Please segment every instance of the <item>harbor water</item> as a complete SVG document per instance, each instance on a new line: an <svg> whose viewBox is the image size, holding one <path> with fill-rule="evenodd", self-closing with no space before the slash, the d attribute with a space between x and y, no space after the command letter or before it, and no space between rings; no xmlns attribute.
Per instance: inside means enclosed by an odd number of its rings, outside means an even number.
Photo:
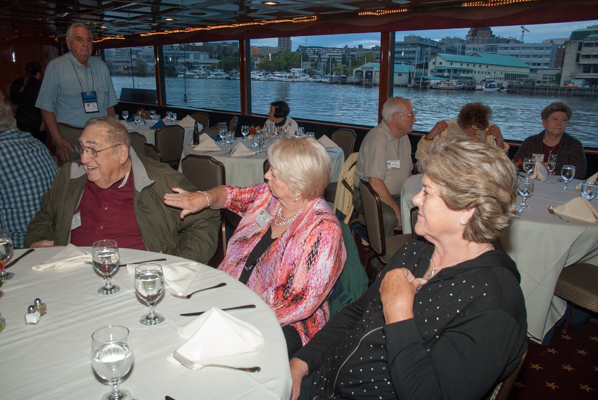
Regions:
<svg viewBox="0 0 598 400"><path fill-rule="evenodd" d="M580 140L586 148L598 148L598 97L552 96L511 94L504 92L420 90L410 88L394 87L394 96L402 96L413 101L417 121L414 125L414 131L428 132L439 120L455 120L461 107L468 102L482 102L492 107L493 115L491 121L500 127L505 139L520 141L543 130L540 113L550 102L561 101L573 108L573 114L566 131ZM357 125L374 126L377 122L378 87L369 88L352 85L337 85L309 82L251 81L252 113L267 115L271 101L284 100L289 104L293 118ZM240 112L240 80L166 78L166 90L167 104L174 106ZM122 88L132 88L133 84L131 77L114 77L112 79L118 97ZM155 79L151 77L135 78L134 88L155 89ZM183 101L186 93L188 102Z"/></svg>

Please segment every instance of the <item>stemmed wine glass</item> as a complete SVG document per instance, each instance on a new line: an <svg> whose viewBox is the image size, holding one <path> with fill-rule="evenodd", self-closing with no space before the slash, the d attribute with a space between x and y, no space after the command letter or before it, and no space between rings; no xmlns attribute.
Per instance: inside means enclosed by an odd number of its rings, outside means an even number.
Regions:
<svg viewBox="0 0 598 400"><path fill-rule="evenodd" d="M597 186L597 182L595 181L586 181L582 183L581 190L581 196L585 198L586 200L590 201L596 197Z"/></svg>
<svg viewBox="0 0 598 400"><path fill-rule="evenodd" d="M171 111L167 111L166 113L167 121L170 122L172 121L172 113Z"/></svg>
<svg viewBox="0 0 598 400"><path fill-rule="evenodd" d="M533 181L528 181L527 179L523 180L522 178L519 182L518 187L518 193L522 196L523 200L523 202L519 204L518 203L518 207L523 208L527 208L531 207L526 203L527 198L532 196L534 189L534 185Z"/></svg>
<svg viewBox="0 0 598 400"><path fill-rule="evenodd" d="M523 164L523 168L527 175L526 180L528 181L530 180L530 176L533 172L535 167L535 163L534 159L530 158L524 158Z"/></svg>
<svg viewBox="0 0 598 400"><path fill-rule="evenodd" d="M15 274L5 272L4 267L6 261L12 256L13 250L13 245L10 233L1 229L0 230L0 280L3 281L8 280L13 278Z"/></svg>
<svg viewBox="0 0 598 400"><path fill-rule="evenodd" d="M116 293L120 290L120 287L111 283L111 275L118 269L120 260L118 247L116 241L112 240L105 239L93 242L92 249L92 260L94 267L105 279L105 285L97 290L98 293L104 295L108 295Z"/></svg>
<svg viewBox="0 0 598 400"><path fill-rule="evenodd" d="M155 117L156 111L154 110L150 110L150 119L153 121Z"/></svg>
<svg viewBox="0 0 598 400"><path fill-rule="evenodd" d="M549 173L548 176L546 183L551 184L552 184L551 179L551 175L553 171L554 171L556 166L557 156L556 154L549 154L547 162L547 169Z"/></svg>
<svg viewBox="0 0 598 400"><path fill-rule="evenodd" d="M135 287L138 297L149 306L149 313L141 317L139 321L145 325L155 325L161 323L165 320L164 316L155 312L155 305L163 293L164 281L162 267L157 264L146 263L135 268Z"/></svg>
<svg viewBox="0 0 598 400"><path fill-rule="evenodd" d="M221 141L224 145L227 134L227 132L228 132L226 127L219 126L219 136L221 139Z"/></svg>
<svg viewBox="0 0 598 400"><path fill-rule="evenodd" d="M247 125L243 125L241 128L241 132L245 140L248 135L249 131L249 126Z"/></svg>
<svg viewBox="0 0 598 400"><path fill-rule="evenodd" d="M122 116L125 121L127 121L129 116L129 112L125 110L123 111L122 112Z"/></svg>
<svg viewBox="0 0 598 400"><path fill-rule="evenodd" d="M141 116L139 114L135 114L134 119L134 123L137 125L139 125L141 121Z"/></svg>
<svg viewBox="0 0 598 400"><path fill-rule="evenodd" d="M112 386L111 392L105 394L101 400L132 400L133 396L131 392L127 390L119 389L118 385L120 380L129 372L133 362L133 353L129 338L129 330L123 326L114 325L101 328L95 331L92 335L92 365L97 375L104 379L109 381Z"/></svg>
<svg viewBox="0 0 598 400"><path fill-rule="evenodd" d="M572 180L574 178L575 174L575 166L571 165L565 165L562 167L561 176L562 178L565 183L563 187L559 189L566 190L571 190L568 186L568 182Z"/></svg>
<svg viewBox="0 0 598 400"><path fill-rule="evenodd" d="M177 119L177 113L175 112L173 112L171 113L172 123L175 123Z"/></svg>
<svg viewBox="0 0 598 400"><path fill-rule="evenodd" d="M226 135L226 142L229 146L229 151L232 147L232 143L234 140L235 132L231 131L228 131Z"/></svg>

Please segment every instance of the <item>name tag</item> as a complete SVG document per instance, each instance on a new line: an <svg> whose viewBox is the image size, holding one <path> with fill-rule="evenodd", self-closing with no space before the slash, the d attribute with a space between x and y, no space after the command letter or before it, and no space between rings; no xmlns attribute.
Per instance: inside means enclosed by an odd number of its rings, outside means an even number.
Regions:
<svg viewBox="0 0 598 400"><path fill-rule="evenodd" d="M83 101L84 107L86 113L95 113L99 112L99 107L97 101L97 96L96 91L90 91L86 92L81 93Z"/></svg>
<svg viewBox="0 0 598 400"><path fill-rule="evenodd" d="M387 169L400 169L400 160L390 160L388 161L387 162Z"/></svg>
<svg viewBox="0 0 598 400"><path fill-rule="evenodd" d="M534 154L533 153L532 158L534 161L534 162L538 162L542 163L544 158L544 154Z"/></svg>
<svg viewBox="0 0 598 400"><path fill-rule="evenodd" d="M71 230L73 230L81 226L81 218L80 211L79 211L74 214L71 225Z"/></svg>
<svg viewBox="0 0 598 400"><path fill-rule="evenodd" d="M263 210L260 214L255 217L255 220L258 224L262 228L267 225L272 218L271 214L266 210Z"/></svg>

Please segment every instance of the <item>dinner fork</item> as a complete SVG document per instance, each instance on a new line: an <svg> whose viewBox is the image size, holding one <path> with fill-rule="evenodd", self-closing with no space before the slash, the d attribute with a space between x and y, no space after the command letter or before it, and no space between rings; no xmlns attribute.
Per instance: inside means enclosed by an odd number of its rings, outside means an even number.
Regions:
<svg viewBox="0 0 598 400"><path fill-rule="evenodd" d="M173 357L178 361L184 366L192 370L200 369L206 367L212 367L225 368L244 371L247 372L256 373L261 371L261 367L257 366L253 367L237 367L225 365L217 364L197 364L183 356L179 353L175 351Z"/></svg>
<svg viewBox="0 0 598 400"><path fill-rule="evenodd" d="M547 205L547 208L549 213L557 216L565 222L569 222L569 221L565 219L560 215L556 213L551 205Z"/></svg>
<svg viewBox="0 0 598 400"><path fill-rule="evenodd" d="M175 292L171 292L171 293L174 297L190 299L194 294L202 291L217 288L222 287L228 285L224 282L223 282L214 286L200 289L193 292L187 295L179 295L179 294Z"/></svg>

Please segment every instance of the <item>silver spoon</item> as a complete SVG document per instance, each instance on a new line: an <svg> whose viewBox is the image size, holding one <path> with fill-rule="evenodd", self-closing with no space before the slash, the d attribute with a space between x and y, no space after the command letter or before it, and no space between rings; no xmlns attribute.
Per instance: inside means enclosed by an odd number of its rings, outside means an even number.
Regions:
<svg viewBox="0 0 598 400"><path fill-rule="evenodd" d="M173 296L180 298L184 298L189 299L196 293L206 290L222 287L228 285L224 282L223 282L214 286L200 289L193 292L187 295L177 295L179 294L172 292Z"/></svg>

